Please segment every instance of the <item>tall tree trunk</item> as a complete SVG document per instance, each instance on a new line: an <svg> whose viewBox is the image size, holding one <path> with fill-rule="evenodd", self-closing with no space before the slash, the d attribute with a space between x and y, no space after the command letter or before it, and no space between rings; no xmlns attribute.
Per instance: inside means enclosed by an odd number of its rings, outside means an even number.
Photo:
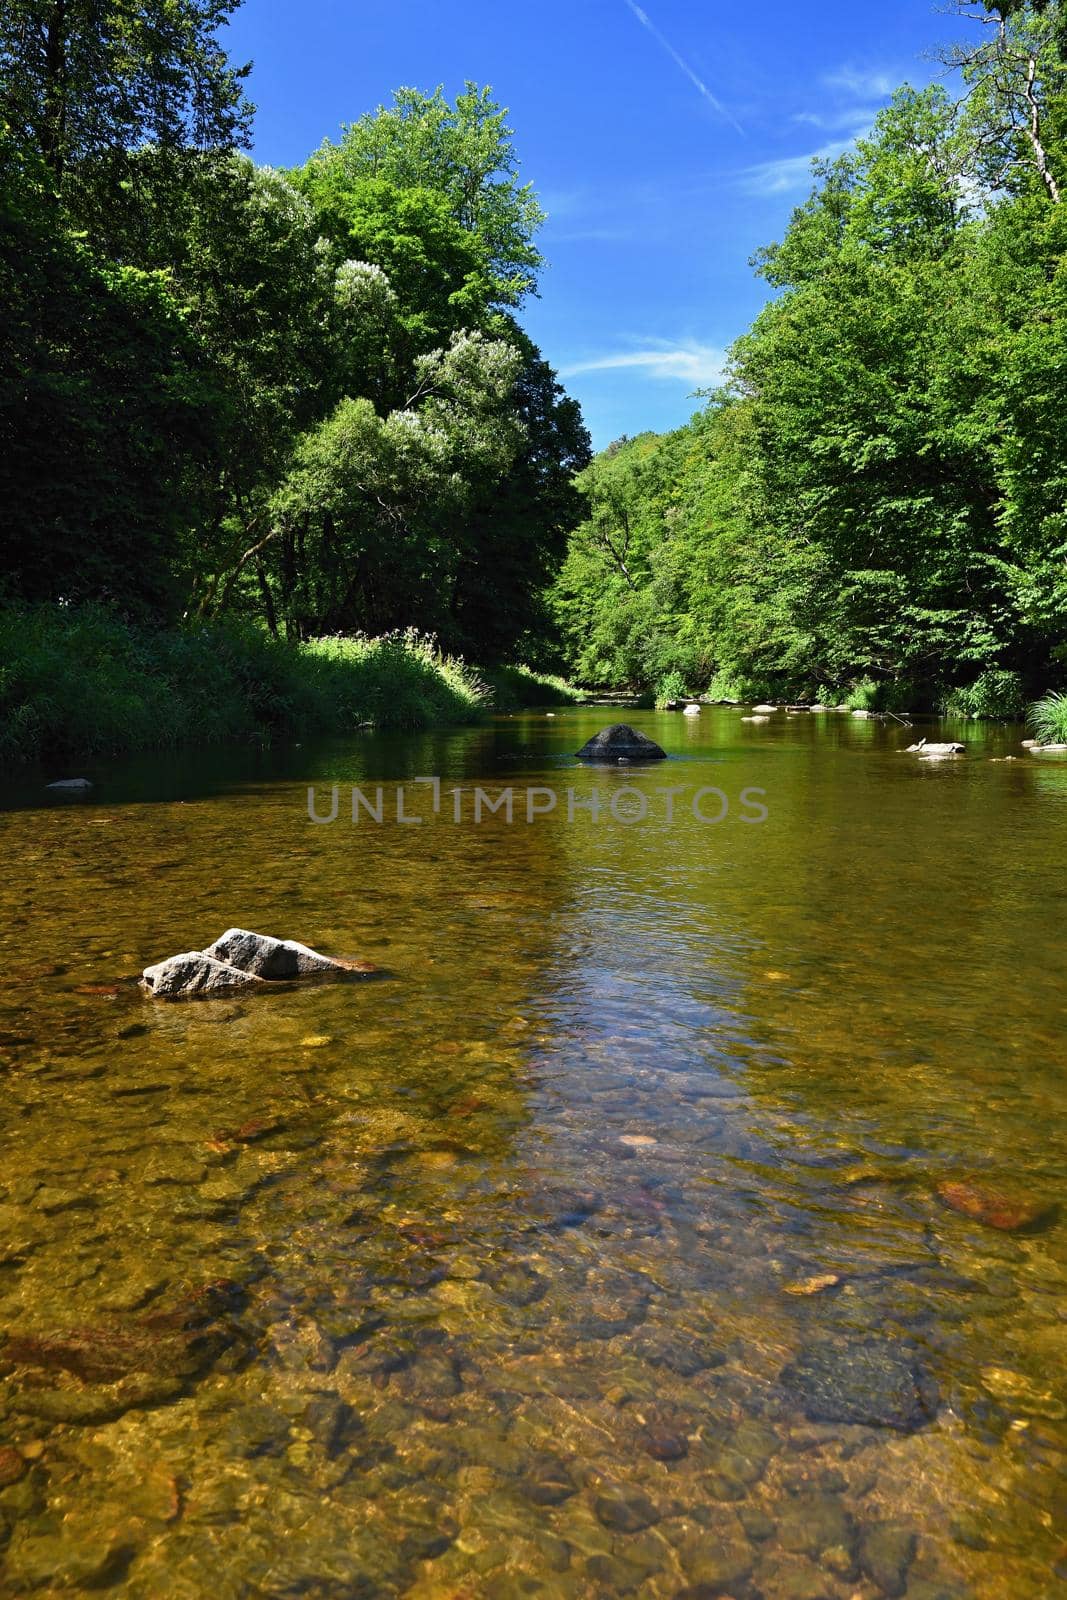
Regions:
<svg viewBox="0 0 1067 1600"><path fill-rule="evenodd" d="M1058 184L1050 166L1042 138L1040 108L1035 88L1038 63L1033 55L1028 58L1025 94L1028 111L1028 125L1027 134L1032 150L1038 173L1050 198L1058 204L1061 198Z"/></svg>
<svg viewBox="0 0 1067 1600"><path fill-rule="evenodd" d="M257 560L256 565L256 575L264 607L264 611L269 631L276 639L279 635L277 620L273 598L264 568L261 562Z"/></svg>
<svg viewBox="0 0 1067 1600"><path fill-rule="evenodd" d="M45 81L43 99L43 124L40 136L42 155L58 190L63 179L66 151L67 83L67 0L54 0L45 27Z"/></svg>

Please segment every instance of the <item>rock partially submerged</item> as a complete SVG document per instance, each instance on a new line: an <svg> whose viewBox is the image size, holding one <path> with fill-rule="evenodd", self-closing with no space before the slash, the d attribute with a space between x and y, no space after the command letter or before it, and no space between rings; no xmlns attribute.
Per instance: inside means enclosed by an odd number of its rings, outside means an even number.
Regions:
<svg viewBox="0 0 1067 1600"><path fill-rule="evenodd" d="M310 975L353 970L359 965L327 957L296 941L279 939L238 928L230 928L205 951L206 956L239 971L262 979L287 981Z"/></svg>
<svg viewBox="0 0 1067 1600"><path fill-rule="evenodd" d="M329 957L295 941L282 940L243 929L230 928L206 950L186 952L144 969L143 984L155 997L171 999L195 997L239 989L267 989L271 983L288 982L302 978L348 978L373 976L379 971L372 963Z"/></svg>
<svg viewBox="0 0 1067 1600"><path fill-rule="evenodd" d="M757 714L764 715L774 714L779 709L777 705L763 703L755 705L752 710Z"/></svg>
<svg viewBox="0 0 1067 1600"><path fill-rule="evenodd" d="M912 745L907 747L905 753L915 753L923 757L945 757L965 754L966 748L964 744L956 742L928 742L925 738Z"/></svg>
<svg viewBox="0 0 1067 1600"><path fill-rule="evenodd" d="M48 790L68 794L85 794L93 788L92 782L84 778L73 778L51 782L46 786Z"/></svg>
<svg viewBox="0 0 1067 1600"><path fill-rule="evenodd" d="M684 706L683 711L683 715L692 717L700 715L701 709L699 704L689 703Z"/></svg>
<svg viewBox="0 0 1067 1600"><path fill-rule="evenodd" d="M155 996L161 998L181 998L203 995L236 989L263 986L263 979L216 959L204 952L191 951L167 959L143 970L142 980L146 989Z"/></svg>
<svg viewBox="0 0 1067 1600"><path fill-rule="evenodd" d="M593 762L613 764L666 759L666 753L659 745L642 733L627 724L615 724L603 730L589 740L577 753L578 759Z"/></svg>

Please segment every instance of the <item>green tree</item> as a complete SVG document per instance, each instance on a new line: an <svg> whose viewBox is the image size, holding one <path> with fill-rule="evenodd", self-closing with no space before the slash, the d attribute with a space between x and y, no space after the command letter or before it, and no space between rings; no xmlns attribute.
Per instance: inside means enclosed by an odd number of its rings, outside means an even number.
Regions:
<svg viewBox="0 0 1067 1600"><path fill-rule="evenodd" d="M55 229L51 208L7 194L0 204L0 289L5 307L0 355L0 571L6 594L48 600L108 599L128 609L167 615L181 603L178 582L185 531L204 515L225 397L164 275L99 261L84 244Z"/></svg>
<svg viewBox="0 0 1067 1600"><path fill-rule="evenodd" d="M24 155L42 161L54 189L65 192L87 170L104 165L113 184L127 154L146 141L167 149L227 149L245 140L252 114L240 86L249 68L234 68L227 60L216 34L240 0L139 0L133 5L112 0L6 0L0 14L0 102L11 139Z"/></svg>
<svg viewBox="0 0 1067 1600"><path fill-rule="evenodd" d="M431 190L444 196L454 221L477 241L485 270L492 278L492 298L503 305L516 306L534 289L542 258L533 240L545 217L529 184L521 184L507 113L493 101L490 89L469 83L451 106L440 88L431 97L409 87L396 91L392 106L381 107L345 128L339 144L326 141L305 168L309 182L318 195L344 195L363 180L378 180L398 190Z"/></svg>

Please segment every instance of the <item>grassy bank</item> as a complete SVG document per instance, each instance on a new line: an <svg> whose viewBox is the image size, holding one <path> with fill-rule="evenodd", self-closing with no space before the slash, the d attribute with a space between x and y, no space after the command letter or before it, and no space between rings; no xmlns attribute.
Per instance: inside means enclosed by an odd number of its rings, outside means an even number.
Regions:
<svg viewBox="0 0 1067 1600"><path fill-rule="evenodd" d="M484 669L482 676L491 693L492 707L496 711L511 712L534 706L552 706L580 703L583 695L560 677L535 671L526 667L505 666Z"/></svg>
<svg viewBox="0 0 1067 1600"><path fill-rule="evenodd" d="M502 698L505 708L555 699L560 687L517 668L493 674L492 686L468 663L441 655L432 642L411 631L376 638L327 638L296 646L280 641L257 629L215 624L166 630L129 624L103 608L0 607L0 760L15 762L66 755L113 753L187 744L348 731L370 721L381 728L417 728L474 721Z"/></svg>

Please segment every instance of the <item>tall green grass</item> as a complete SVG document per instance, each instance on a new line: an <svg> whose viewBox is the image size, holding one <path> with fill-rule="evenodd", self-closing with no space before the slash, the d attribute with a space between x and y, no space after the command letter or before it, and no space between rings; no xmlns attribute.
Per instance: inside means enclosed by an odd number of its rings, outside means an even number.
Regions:
<svg viewBox="0 0 1067 1600"><path fill-rule="evenodd" d="M682 673L676 670L672 670L659 680L655 690L655 701L656 707L661 709L667 705L680 699L686 695L687 689L686 680Z"/></svg>
<svg viewBox="0 0 1067 1600"><path fill-rule="evenodd" d="M0 760L15 762L70 753L94 754L279 735L343 732L370 721L383 728L414 728L473 721L492 705L492 691L472 667L439 651L433 641L410 630L377 638L325 638L301 645L284 643L257 629L226 624L198 625L167 630L129 624L102 607L41 607L0 606Z"/></svg>
<svg viewBox="0 0 1067 1600"><path fill-rule="evenodd" d="M491 693L493 710L509 712L529 707L573 704L580 703L583 697L581 693L561 677L537 671L524 666L499 666L483 670L483 678Z"/></svg>
<svg viewBox="0 0 1067 1600"><path fill-rule="evenodd" d="M981 673L972 684L945 691L940 702L941 713L948 717L965 717L979 719L1014 720L1022 716L1025 702L1023 681L1019 673L1008 669L990 668Z"/></svg>
<svg viewBox="0 0 1067 1600"><path fill-rule="evenodd" d="M1028 722L1035 736L1043 744L1067 744L1067 692L1051 692L1042 699L1032 704L1028 714Z"/></svg>

